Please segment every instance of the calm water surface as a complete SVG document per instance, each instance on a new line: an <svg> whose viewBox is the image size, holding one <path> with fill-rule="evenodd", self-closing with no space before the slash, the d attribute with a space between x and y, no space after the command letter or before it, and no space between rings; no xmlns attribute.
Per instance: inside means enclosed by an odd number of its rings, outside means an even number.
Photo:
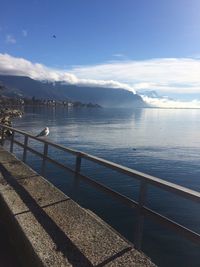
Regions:
<svg viewBox="0 0 200 267"><path fill-rule="evenodd" d="M15 120L14 126L34 134L36 134L47 125L51 129L48 138L54 142L101 157L129 167L161 178L195 190L200 192L200 110L157 109L81 109L30 107L25 109L25 115L20 119ZM77 189L74 185L73 177L69 174L48 163L46 175L48 179L83 206L95 212L131 241L134 237L135 211L125 207L117 201L81 182ZM145 219L145 226L142 250L156 263L160 266L200 266L200 247L189 242L170 231L150 221ZM200 233L200 206L180 197L176 197L172 194L150 186L148 190L147 206L176 221ZM97 180L130 197L137 200L138 196L138 183L131 178L91 163L84 161L82 168L84 174L91 175ZM52 157L58 158L64 163L74 166L74 158L55 149L49 151ZM27 162L39 172L41 165L39 159L30 153ZM37 144L32 143L39 151L44 149ZM20 156L21 150L15 146L15 152Z"/></svg>

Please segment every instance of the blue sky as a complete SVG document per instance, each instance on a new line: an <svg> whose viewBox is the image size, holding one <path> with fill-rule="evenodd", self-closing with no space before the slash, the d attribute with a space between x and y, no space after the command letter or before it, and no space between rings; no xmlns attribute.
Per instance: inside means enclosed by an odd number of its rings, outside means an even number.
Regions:
<svg viewBox="0 0 200 267"><path fill-rule="evenodd" d="M169 95L188 95L193 94L197 99L200 94L200 80L198 76L200 69L200 18L199 14L200 0L58 0L0 0L1 7L0 26L0 41L1 67L0 71L4 73L9 70L14 69L13 65L21 67L24 75L28 63L33 69L27 75L34 77L31 73L36 72L37 66L33 63L41 63L44 69L43 74L49 69L52 78L52 71L61 72L62 78L64 71L68 73L67 79L83 79L101 81L117 82L126 84L135 90L144 89L150 90L155 89ZM17 63L16 59L25 59L24 63Z"/></svg>
<svg viewBox="0 0 200 267"><path fill-rule="evenodd" d="M118 59L129 59L136 60L156 58L196 56L200 54L200 15L199 17L200 4L200 0L89 0L5 0L1 0L0 35L0 49L2 53L7 53L17 57L23 57L35 62L40 62L52 67L57 66L64 67L74 65L84 65L101 63L106 61ZM8 34L15 39L16 43L5 41ZM55 34L57 38L51 38Z"/></svg>

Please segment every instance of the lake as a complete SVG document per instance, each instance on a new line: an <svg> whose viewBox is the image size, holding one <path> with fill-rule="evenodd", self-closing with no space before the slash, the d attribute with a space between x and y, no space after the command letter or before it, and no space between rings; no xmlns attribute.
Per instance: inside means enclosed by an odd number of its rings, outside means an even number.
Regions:
<svg viewBox="0 0 200 267"><path fill-rule="evenodd" d="M50 129L50 134L47 138L56 143L94 155L158 177L200 192L200 110L196 109L108 109L101 108L97 109L69 109L62 107L26 107L24 117L15 119L13 126L37 135L47 125ZM46 169L46 176L50 181L84 207L93 211L97 214L128 239L133 241L134 235L134 226L136 214L135 210L129 209L105 194L99 192L83 182L80 183L78 188L74 186L74 181L71 175L49 163ZM145 219L143 243L142 250L151 257L154 262L160 266L200 266L200 250L198 246L177 235L172 231L158 225L149 220ZM195 203L159 189L149 186L148 193L147 206L195 231L200 233L200 207ZM92 176L96 180L129 197L138 200L138 182L129 177L85 161L82 167L84 174ZM74 165L74 158L67 156L55 149L48 152L54 157L68 163L70 166ZM37 157L28 153L28 162L35 170L40 171L41 164ZM21 158L21 150L15 146L14 152ZM43 149L35 144L38 150Z"/></svg>

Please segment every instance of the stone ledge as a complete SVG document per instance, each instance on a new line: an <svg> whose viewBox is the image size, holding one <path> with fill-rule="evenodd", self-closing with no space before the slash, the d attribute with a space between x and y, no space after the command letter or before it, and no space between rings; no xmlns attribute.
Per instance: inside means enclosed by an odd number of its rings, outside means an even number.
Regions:
<svg viewBox="0 0 200 267"><path fill-rule="evenodd" d="M119 235L109 226L95 215L81 207L76 203L18 159L0 147L0 214L8 226L23 266L50 266L54 267L63 266L73 266L77 267L82 266L135 266L139 267L146 266L155 266L148 257L134 249L130 244Z"/></svg>

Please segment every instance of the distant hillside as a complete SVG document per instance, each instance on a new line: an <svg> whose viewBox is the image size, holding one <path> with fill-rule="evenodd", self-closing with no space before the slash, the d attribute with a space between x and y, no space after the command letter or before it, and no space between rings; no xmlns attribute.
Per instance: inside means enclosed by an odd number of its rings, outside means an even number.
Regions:
<svg viewBox="0 0 200 267"><path fill-rule="evenodd" d="M104 107L145 107L146 105L140 96L129 91L122 89L117 89L98 87L82 87L80 86L63 84L62 82L57 82L53 83L34 80L28 77L18 76L12 76L0 75L0 85L6 88L2 92L3 95L10 96L27 97L29 98L35 96L35 98L39 98L52 99L58 100L69 99L73 101L80 101L84 103L89 103L89 102L98 104Z"/></svg>

